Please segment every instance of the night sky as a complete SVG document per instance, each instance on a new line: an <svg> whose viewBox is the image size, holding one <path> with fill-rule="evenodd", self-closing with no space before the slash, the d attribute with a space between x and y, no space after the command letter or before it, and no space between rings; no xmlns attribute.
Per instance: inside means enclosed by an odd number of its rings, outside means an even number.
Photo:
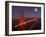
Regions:
<svg viewBox="0 0 46 37"><path fill-rule="evenodd" d="M13 18L18 18L18 17L20 14L22 8L24 11L24 16L25 18L29 18L34 16L37 17L41 17L41 7L28 7L22 6L24 7L18 6L12 6L12 14Z"/></svg>

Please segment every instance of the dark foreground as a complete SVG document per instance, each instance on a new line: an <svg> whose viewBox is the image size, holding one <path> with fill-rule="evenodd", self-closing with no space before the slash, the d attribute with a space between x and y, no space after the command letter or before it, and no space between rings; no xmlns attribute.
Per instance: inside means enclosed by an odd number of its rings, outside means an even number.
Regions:
<svg viewBox="0 0 46 37"><path fill-rule="evenodd" d="M34 21L26 23L24 26L22 25L17 27L13 27L19 24L20 19L12 19L12 31L16 31L27 30L40 30L41 28L41 18L37 18L36 17L37 21ZM35 18L26 18L25 21L26 22L26 21L34 19Z"/></svg>

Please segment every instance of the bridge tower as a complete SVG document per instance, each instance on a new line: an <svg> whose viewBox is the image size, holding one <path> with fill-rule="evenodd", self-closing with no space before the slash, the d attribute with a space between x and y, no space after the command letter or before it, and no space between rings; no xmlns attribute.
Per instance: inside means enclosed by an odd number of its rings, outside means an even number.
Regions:
<svg viewBox="0 0 46 37"><path fill-rule="evenodd" d="M21 7L20 12L19 18L20 20L18 25L21 25L19 26L20 30L23 30L25 26L25 24L21 24L25 22L24 13L24 9L22 8Z"/></svg>
<svg viewBox="0 0 46 37"><path fill-rule="evenodd" d="M24 9L22 7L20 10L20 23L24 23Z"/></svg>

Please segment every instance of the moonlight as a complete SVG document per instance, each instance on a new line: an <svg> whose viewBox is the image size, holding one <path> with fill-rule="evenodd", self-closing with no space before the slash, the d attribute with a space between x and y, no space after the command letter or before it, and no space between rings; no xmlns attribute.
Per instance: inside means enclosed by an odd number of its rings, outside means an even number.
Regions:
<svg viewBox="0 0 46 37"><path fill-rule="evenodd" d="M38 12L38 9L36 8L33 9L35 10L33 11Z"/></svg>

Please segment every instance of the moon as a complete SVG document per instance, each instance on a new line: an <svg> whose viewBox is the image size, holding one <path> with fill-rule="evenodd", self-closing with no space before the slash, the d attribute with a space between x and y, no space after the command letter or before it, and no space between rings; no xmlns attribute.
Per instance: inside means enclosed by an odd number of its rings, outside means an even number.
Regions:
<svg viewBox="0 0 46 37"><path fill-rule="evenodd" d="M36 8L33 9L35 10L33 11L38 12L38 9Z"/></svg>

